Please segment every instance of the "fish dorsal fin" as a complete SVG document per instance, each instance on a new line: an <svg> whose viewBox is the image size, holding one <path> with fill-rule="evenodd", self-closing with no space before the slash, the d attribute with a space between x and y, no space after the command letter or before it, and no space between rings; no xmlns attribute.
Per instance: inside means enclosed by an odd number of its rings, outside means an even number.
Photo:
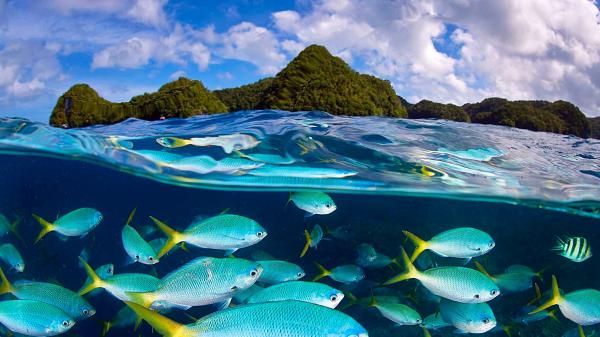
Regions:
<svg viewBox="0 0 600 337"><path fill-rule="evenodd" d="M135 207L130 213L128 219L126 223L126 225L130 225L134 217L137 210L137 207Z"/></svg>

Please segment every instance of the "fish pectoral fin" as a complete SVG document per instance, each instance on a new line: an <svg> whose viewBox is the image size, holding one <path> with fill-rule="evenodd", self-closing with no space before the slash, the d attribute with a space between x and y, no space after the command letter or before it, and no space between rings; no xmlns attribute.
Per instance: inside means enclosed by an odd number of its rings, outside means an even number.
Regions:
<svg viewBox="0 0 600 337"><path fill-rule="evenodd" d="M226 300L221 302L215 303L215 309L218 311L223 310L228 308L231 303L232 299L233 298L230 298Z"/></svg>

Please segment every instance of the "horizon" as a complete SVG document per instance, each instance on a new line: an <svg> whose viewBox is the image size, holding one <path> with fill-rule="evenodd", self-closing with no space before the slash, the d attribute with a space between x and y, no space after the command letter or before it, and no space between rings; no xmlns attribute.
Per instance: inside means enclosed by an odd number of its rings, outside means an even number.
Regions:
<svg viewBox="0 0 600 337"><path fill-rule="evenodd" d="M406 2L370 2L366 8L363 1L281 1L276 3L254 0L194 4L189 1L139 0L94 2L90 1L56 0L41 3L0 0L0 116L16 116L47 122L57 98L73 84L86 82L111 102L127 101L133 96L158 90L160 86L181 76L200 80L210 90L241 86L276 74L301 50L311 44L323 45L334 55L340 57L357 71L389 80L397 94L414 103L422 99L461 105L495 96L515 100L566 100L575 104L589 117L600 116L600 31L598 2L588 0L511 2L482 4L465 2L463 7L452 7L443 2L430 1L413 4Z"/></svg>

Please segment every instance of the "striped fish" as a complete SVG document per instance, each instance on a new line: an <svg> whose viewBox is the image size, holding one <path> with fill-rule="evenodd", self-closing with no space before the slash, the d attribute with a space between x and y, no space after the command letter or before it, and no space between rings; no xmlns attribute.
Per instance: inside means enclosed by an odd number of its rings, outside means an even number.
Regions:
<svg viewBox="0 0 600 337"><path fill-rule="evenodd" d="M580 237L569 237L564 242L561 238L557 238L556 246L552 250L557 252L560 255L574 262L582 262L592 257L591 247L587 239Z"/></svg>

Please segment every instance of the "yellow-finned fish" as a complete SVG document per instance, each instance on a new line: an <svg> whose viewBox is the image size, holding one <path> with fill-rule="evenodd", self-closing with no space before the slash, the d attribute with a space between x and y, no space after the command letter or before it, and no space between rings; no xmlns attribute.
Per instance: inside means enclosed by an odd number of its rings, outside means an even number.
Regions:
<svg viewBox="0 0 600 337"><path fill-rule="evenodd" d="M314 215L314 214L323 215L329 214L335 211L337 207L331 197L326 194L322 192L316 191L311 192L295 192L291 193L288 202L290 201L294 203L298 208L307 212L306 215L308 217Z"/></svg>
<svg viewBox="0 0 600 337"><path fill-rule="evenodd" d="M552 250L557 252L557 254L566 258L574 262L582 262L587 260L592 257L592 252L591 247L587 239L582 237L570 237L563 241L561 238L557 237L556 246Z"/></svg>
<svg viewBox="0 0 600 337"><path fill-rule="evenodd" d="M385 282L384 285L388 285L410 279L417 279L428 290L434 294L456 302L467 303L480 303L489 301L496 297L500 294L500 290L496 284L486 275L476 270L462 267L439 267L421 271L417 270L408 257L405 250L402 248L402 259L405 265L406 271Z"/></svg>
<svg viewBox="0 0 600 337"><path fill-rule="evenodd" d="M35 214L31 214L41 225L42 229L35 241L36 243L40 240L47 234L54 231L68 237L75 236L84 236L101 222L103 218L102 214L98 211L92 208L81 208L70 212L62 216L52 223L49 222Z"/></svg>
<svg viewBox="0 0 600 337"><path fill-rule="evenodd" d="M198 138L184 139L174 137L162 137L155 139L161 146L169 148L176 148L189 145L201 147L212 146L217 146L222 148L224 152L229 154L235 151L250 149L255 147L261 142L254 137L255 136L244 134L233 134L229 135L225 135Z"/></svg>
<svg viewBox="0 0 600 337"><path fill-rule="evenodd" d="M323 238L324 234L324 232L321 226L317 224L313 228L310 233L306 230L304 230L304 233L306 241L305 245L300 255L300 257L304 257L304 256L308 250L309 247L315 248L315 250L317 249L318 245Z"/></svg>
<svg viewBox="0 0 600 337"><path fill-rule="evenodd" d="M403 231L407 238L413 242L415 246L415 250L410 258L413 263L419 255L425 250L429 250L441 256L446 257L461 258L470 259L474 257L480 256L485 254L495 247L495 242L489 234L477 229L469 227L461 227L444 231L434 236L428 241L423 240L414 234L407 231Z"/></svg>
<svg viewBox="0 0 600 337"><path fill-rule="evenodd" d="M535 314L552 306L558 305L561 312L566 318L580 325L591 325L600 323L600 291L593 289L583 289L564 294L562 295L558 286L556 277L552 275L552 297L536 309L529 313L531 315Z"/></svg>
<svg viewBox="0 0 600 337"><path fill-rule="evenodd" d="M13 332L30 336L54 336L64 333L69 330L75 325L75 321L67 314L60 309L50 304L32 300L10 300L0 302L0 323Z"/></svg>

